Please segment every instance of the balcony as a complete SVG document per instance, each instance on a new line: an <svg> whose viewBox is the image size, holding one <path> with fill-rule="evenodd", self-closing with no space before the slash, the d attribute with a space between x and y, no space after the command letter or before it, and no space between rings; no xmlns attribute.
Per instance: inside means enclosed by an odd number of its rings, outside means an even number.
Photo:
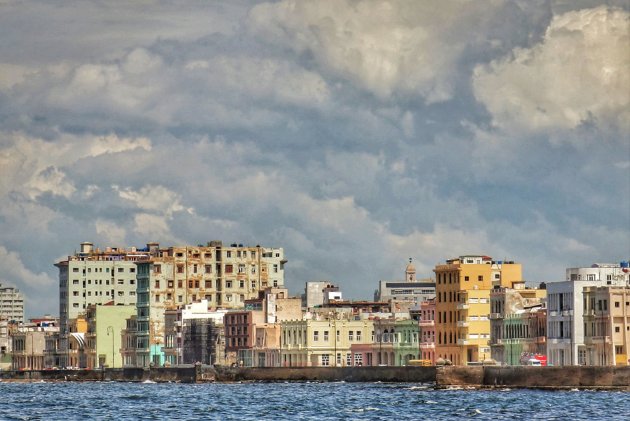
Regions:
<svg viewBox="0 0 630 421"><path fill-rule="evenodd" d="M469 309L469 305L466 303L459 303L456 308L458 309L456 310L465 310Z"/></svg>
<svg viewBox="0 0 630 421"><path fill-rule="evenodd" d="M504 317L502 313L490 313L489 318L490 320L494 320L503 319Z"/></svg>
<svg viewBox="0 0 630 421"><path fill-rule="evenodd" d="M611 344L611 337L609 336L585 336L584 341L585 344Z"/></svg>
<svg viewBox="0 0 630 421"><path fill-rule="evenodd" d="M426 342L428 343L420 343L419 346L420 349L435 349L435 343L429 342L431 343Z"/></svg>
<svg viewBox="0 0 630 421"><path fill-rule="evenodd" d="M458 339L457 341L457 345L470 345L471 343L472 342L466 339Z"/></svg>
<svg viewBox="0 0 630 421"><path fill-rule="evenodd" d="M431 327L435 326L435 320L419 320L418 323L420 327Z"/></svg>
<svg viewBox="0 0 630 421"><path fill-rule="evenodd" d="M466 321L457 321L457 327L461 327L464 328L469 326L469 323Z"/></svg>

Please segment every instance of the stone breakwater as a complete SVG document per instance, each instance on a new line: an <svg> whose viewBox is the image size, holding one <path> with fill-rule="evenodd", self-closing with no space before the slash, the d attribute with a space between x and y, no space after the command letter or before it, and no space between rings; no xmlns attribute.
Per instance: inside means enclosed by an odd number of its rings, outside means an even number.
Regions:
<svg viewBox="0 0 630 421"><path fill-rule="evenodd" d="M472 367L449 366L441 367L365 367L243 368L217 367L198 365L152 368L148 369L136 368L93 370L53 370L31 371L8 371L0 372L0 381L111 381L140 382L144 381L189 383L254 381L267 382L290 381L303 381L388 382L401 382L432 383L437 388L462 387L483 388L524 388L563 389L574 388L630 390L630 367L587 367L583 366L545 367L478 366Z"/></svg>

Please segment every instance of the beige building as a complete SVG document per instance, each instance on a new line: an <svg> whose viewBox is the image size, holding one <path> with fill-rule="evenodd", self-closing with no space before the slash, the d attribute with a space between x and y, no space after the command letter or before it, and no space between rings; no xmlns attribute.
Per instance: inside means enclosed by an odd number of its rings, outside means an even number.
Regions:
<svg viewBox="0 0 630 421"><path fill-rule="evenodd" d="M522 280L521 265L512 261L495 261L490 256L472 255L446 260L446 264L436 266L434 270L436 277L436 359L450 360L454 365L465 365L470 362L480 362L490 357L491 353L489 344L490 336L490 290L496 286L512 286L513 282Z"/></svg>
<svg viewBox="0 0 630 421"><path fill-rule="evenodd" d="M373 321L368 319L358 320L342 318L338 320L333 313L332 318L319 320L310 319L306 320L286 321L281 323L281 333L280 358L282 366L294 367L317 366L332 366L341 367L354 365L351 346L358 344L372 344L374 340L374 326Z"/></svg>
<svg viewBox="0 0 630 421"><path fill-rule="evenodd" d="M165 311L206 299L210 308L221 309L243 309L246 300L258 297L259 291L269 287L284 287L284 266L286 262L282 248L252 247L235 244L226 247L219 241L211 241L205 246L188 246L160 249L157 243L148 244L151 259L138 262L138 273L137 362L138 366L159 365L164 364L164 354L161 348L165 345L164 319Z"/></svg>
<svg viewBox="0 0 630 421"><path fill-rule="evenodd" d="M614 287L610 286L600 287L591 286L583 288L584 328L584 345L578 348L579 359L583 364L600 366L613 365L629 365L630 361L628 351L630 343L630 287Z"/></svg>

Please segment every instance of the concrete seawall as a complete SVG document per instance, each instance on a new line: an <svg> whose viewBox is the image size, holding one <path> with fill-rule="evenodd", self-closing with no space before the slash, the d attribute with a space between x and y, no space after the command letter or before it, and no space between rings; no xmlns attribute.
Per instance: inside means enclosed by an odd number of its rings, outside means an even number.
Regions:
<svg viewBox="0 0 630 421"><path fill-rule="evenodd" d="M148 369L136 368L96 370L53 370L31 371L10 371L0 372L0 381L113 381L140 382L145 381L194 383L207 382L262 381L318 381L434 383L436 388L459 387L490 388L536 388L555 389L578 388L609 389L630 391L630 367L590 367L578 366L556 367L522 367L488 366L463 367L457 366L435 367L367 367L239 368L189 365L185 366L152 368Z"/></svg>

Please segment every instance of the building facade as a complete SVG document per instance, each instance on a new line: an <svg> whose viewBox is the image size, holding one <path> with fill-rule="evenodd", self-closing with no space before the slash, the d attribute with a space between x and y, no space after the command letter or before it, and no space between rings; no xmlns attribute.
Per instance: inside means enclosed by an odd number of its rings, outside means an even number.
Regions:
<svg viewBox="0 0 630 421"><path fill-rule="evenodd" d="M547 284L548 303L547 324L547 343L548 363L554 365L582 365L586 364L587 351L584 340L584 305L583 292L586 287L626 286L630 285L630 274L627 261L619 264L607 264L597 263L587 267L570 268L566 269L566 280L561 282L551 282Z"/></svg>
<svg viewBox="0 0 630 421"><path fill-rule="evenodd" d="M404 281L389 281L383 280L379 281L379 286L374 295L374 301L389 302L393 311L407 309L411 307L416 306L425 301L435 298L435 283L433 279L426 279L418 280L416 277L416 269L409 258L409 262L405 269Z"/></svg>
<svg viewBox="0 0 630 421"><path fill-rule="evenodd" d="M103 250L94 247L93 243L85 242L81 244L80 251L55 264L59 271L60 338L58 351L61 367L70 365L66 358L69 344L69 325L71 320L86 312L87 306L108 304L119 305L135 305L137 296L136 271L136 261L149 259L148 249L138 249L134 247L127 249L108 247Z"/></svg>
<svg viewBox="0 0 630 421"><path fill-rule="evenodd" d="M625 366L630 364L628 349L630 342L630 287L620 287L607 286L603 287L587 287L583 288L584 328L584 347L578 348L579 359L586 365L604 366L611 365Z"/></svg>
<svg viewBox="0 0 630 421"><path fill-rule="evenodd" d="M7 286L3 286L0 282L0 320L13 321L19 323L24 323L24 298L17 288Z"/></svg>
<svg viewBox="0 0 630 421"><path fill-rule="evenodd" d="M213 241L204 246L171 247L161 250L158 244L150 244L151 256L149 260L137 262L138 271L137 364L145 367L150 364L161 365L165 362L162 349L165 343L164 318L165 310L179 307L206 299L210 308L231 309L242 309L246 300L258 297L259 291L269 287L284 287L284 266L286 262L282 248L250 247L239 244L224 247L220 241Z"/></svg>
<svg viewBox="0 0 630 421"><path fill-rule="evenodd" d="M500 287L493 288L490 295L490 321L491 333L490 337L491 357L494 361L504 365L520 365L537 356L541 357L546 356L546 289L540 288L526 288L524 282L514 282L512 288Z"/></svg>
<svg viewBox="0 0 630 421"><path fill-rule="evenodd" d="M457 365L465 365L471 362L481 362L490 357L491 353L489 344L490 336L490 323L488 317L490 310L490 290L495 286L511 286L513 282L522 281L522 270L521 265L512 261L495 261L490 256L466 255L458 258L447 260L445 264L436 266L434 270L436 277L436 359L448 360Z"/></svg>

